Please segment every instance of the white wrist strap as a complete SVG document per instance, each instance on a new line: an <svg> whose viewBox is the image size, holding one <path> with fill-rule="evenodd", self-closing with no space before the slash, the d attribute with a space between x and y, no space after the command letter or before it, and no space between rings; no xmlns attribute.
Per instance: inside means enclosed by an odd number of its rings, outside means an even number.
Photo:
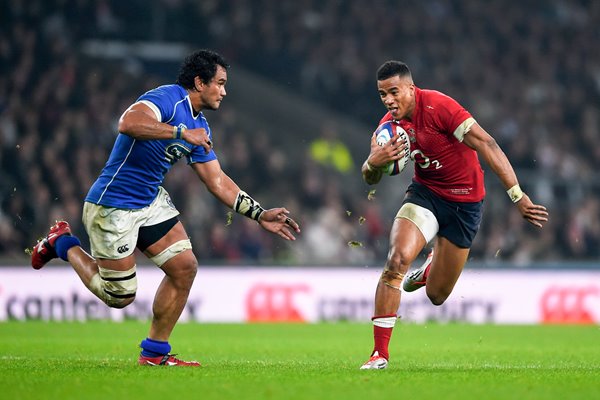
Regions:
<svg viewBox="0 0 600 400"><path fill-rule="evenodd" d="M509 197L513 203L518 203L516 202L520 201L524 194L519 185L519 184L514 185L514 186L507 190L507 193Z"/></svg>

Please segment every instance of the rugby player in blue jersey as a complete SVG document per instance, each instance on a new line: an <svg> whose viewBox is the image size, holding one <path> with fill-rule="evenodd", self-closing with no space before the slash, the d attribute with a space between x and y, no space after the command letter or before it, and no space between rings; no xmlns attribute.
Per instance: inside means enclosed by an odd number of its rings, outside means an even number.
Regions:
<svg viewBox="0 0 600 400"><path fill-rule="evenodd" d="M168 194L161 186L165 175L178 160L184 157L206 187L219 200L237 212L257 221L261 227L288 240L295 240L294 232L300 233L299 225L288 216L289 211L282 207L265 210L227 175L222 170L212 146L212 132L201 110L217 110L226 94L228 64L221 55L209 50L199 50L189 55L182 64L176 84L160 86L144 94L124 112L119 121L117 138L106 165L86 196L83 211L83 221L90 240L91 255L84 251L78 239L72 235L68 221L58 221L50 230L47 236L34 246L32 256L32 268L39 269L56 256L69 262L89 290L110 307L123 308L134 301L137 288L135 248L139 248L153 262L164 271L165 276L156 293L153 305L153 316L148 336L141 343L142 350L138 360L139 365L199 366L198 361L187 362L172 356L169 338L184 308L197 271L197 261L192 251L191 243Z"/></svg>

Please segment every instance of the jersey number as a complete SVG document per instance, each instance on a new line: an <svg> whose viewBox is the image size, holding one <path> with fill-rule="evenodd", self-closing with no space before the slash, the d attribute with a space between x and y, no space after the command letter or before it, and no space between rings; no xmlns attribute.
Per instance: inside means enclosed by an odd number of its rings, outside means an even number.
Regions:
<svg viewBox="0 0 600 400"><path fill-rule="evenodd" d="M430 160L430 158L425 156L421 150L414 150L411 154L411 159L413 159L418 166L423 169L429 168L432 164L436 170L441 168L444 166L437 160ZM416 156L419 156L419 160L416 159Z"/></svg>

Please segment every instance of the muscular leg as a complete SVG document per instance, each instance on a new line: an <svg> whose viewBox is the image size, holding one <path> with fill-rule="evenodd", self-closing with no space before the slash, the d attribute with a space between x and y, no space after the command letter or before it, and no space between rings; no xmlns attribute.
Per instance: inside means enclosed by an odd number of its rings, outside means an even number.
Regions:
<svg viewBox="0 0 600 400"><path fill-rule="evenodd" d="M460 248L445 238L443 237L438 237L436 242L434 254L432 262L427 279L426 286L426 294L434 305L442 305L451 293L460 275L467 260L470 249Z"/></svg>
<svg viewBox="0 0 600 400"><path fill-rule="evenodd" d="M86 287L89 289L90 282L93 276L98 273L98 264L96 259L94 258L79 246L75 246L68 249L67 255L69 262Z"/></svg>
<svg viewBox="0 0 600 400"><path fill-rule="evenodd" d="M395 219L390 233L390 248L387 261L377 287L375 299L374 315L372 319L373 325L374 347L369 360L361 366L361 369L379 369L386 368L389 357L389 344L395 323L400 302L402 278L412 263L426 243L426 239L416 225L410 220L401 217Z"/></svg>
<svg viewBox="0 0 600 400"><path fill-rule="evenodd" d="M117 260L96 259L89 254L79 246L74 246L69 249L67 254L70 263L84 284L88 287L93 276L98 273L98 266L117 271L125 271L131 268L135 265L135 258L133 254L123 259Z"/></svg>
<svg viewBox="0 0 600 400"><path fill-rule="evenodd" d="M153 306L153 317L148 338L159 341L168 341L174 327L184 308L197 271L197 260L191 250L185 250L169 260L161 267L166 275L163 279L155 295ZM146 249L145 254L151 257L157 255L172 244L188 238L182 224L178 222L164 237Z"/></svg>
<svg viewBox="0 0 600 400"><path fill-rule="evenodd" d="M97 293L98 288L93 287L92 280L99 272L99 266L106 269L116 271L127 271L135 266L135 258L133 254L122 259L116 260L96 259L90 255L80 246L72 246L67 253L67 257L69 262L84 284L90 291L102 300L106 302L106 298ZM119 299L118 303L108 305L113 307L122 308L133 302L134 298Z"/></svg>
<svg viewBox="0 0 600 400"><path fill-rule="evenodd" d="M426 244L425 239L421 232L413 222L404 218L396 218L391 229L390 240L390 248L385 268L393 273L398 273L404 275L412 262L416 259L422 249ZM375 298L375 315L387 315L396 314L400 304L400 290L389 286L381 280L378 283ZM400 281L396 284L400 287Z"/></svg>

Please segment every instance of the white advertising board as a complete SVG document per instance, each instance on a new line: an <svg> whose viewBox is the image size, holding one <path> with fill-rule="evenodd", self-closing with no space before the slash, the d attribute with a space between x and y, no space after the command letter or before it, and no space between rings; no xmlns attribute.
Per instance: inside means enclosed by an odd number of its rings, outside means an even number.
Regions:
<svg viewBox="0 0 600 400"><path fill-rule="evenodd" d="M374 291L381 271L375 268L311 268L201 267L180 320L203 322L310 322L339 321L368 322L372 316ZM465 270L450 297L442 306L435 306L430 303L424 290L402 294L402 303L398 313L402 321L421 323L430 321L449 322L512 324L562 323L600 324L600 271L531 271ZM50 266L38 271L23 267L0 268L0 320L76 320L81 321L101 319L123 320L128 319L148 320L155 291L163 276L162 271L151 267L138 268L138 290L135 302L123 310L110 309L88 292L70 267Z"/></svg>

